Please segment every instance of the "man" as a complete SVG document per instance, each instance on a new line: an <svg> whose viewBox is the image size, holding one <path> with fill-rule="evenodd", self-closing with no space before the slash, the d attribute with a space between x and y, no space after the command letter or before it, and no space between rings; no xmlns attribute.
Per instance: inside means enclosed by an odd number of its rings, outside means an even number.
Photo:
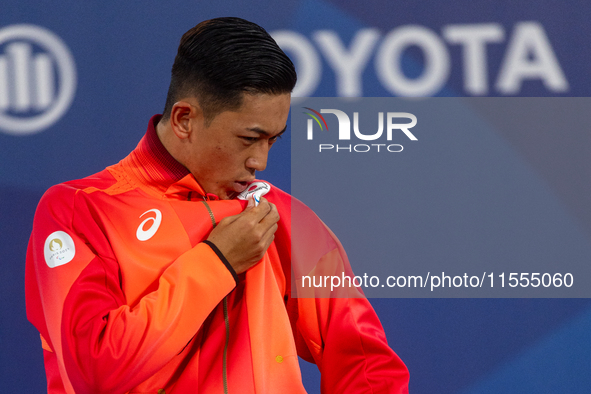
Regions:
<svg viewBox="0 0 591 394"><path fill-rule="evenodd" d="M294 66L262 27L237 18L220 18L201 23L183 35L172 71L171 84L163 116L152 117L147 132L134 151L121 162L87 178L55 186L46 193L38 206L27 257L26 288L28 317L41 333L49 393L303 393L297 355L317 364L321 372L323 393L407 392L408 370L386 343L383 328L365 298L291 298L292 268L290 211L293 204L306 213L287 194L265 183L253 183L256 171L265 170L268 151L286 129L291 93L296 81ZM308 215L319 245L330 245L322 254L342 263L339 243L314 215Z"/></svg>

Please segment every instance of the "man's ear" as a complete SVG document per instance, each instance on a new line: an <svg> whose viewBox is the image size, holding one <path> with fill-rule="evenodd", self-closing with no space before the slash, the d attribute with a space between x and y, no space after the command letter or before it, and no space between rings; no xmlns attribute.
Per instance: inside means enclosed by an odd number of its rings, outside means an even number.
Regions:
<svg viewBox="0 0 591 394"><path fill-rule="evenodd" d="M201 124L203 119L203 113L197 102L193 100L182 100L175 103L171 109L170 124L172 130L178 139L185 139L189 138L195 127Z"/></svg>

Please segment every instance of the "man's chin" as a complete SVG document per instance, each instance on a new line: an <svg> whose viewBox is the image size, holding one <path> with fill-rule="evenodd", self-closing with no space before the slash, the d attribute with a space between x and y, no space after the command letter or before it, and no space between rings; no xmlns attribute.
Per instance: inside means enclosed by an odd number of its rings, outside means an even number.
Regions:
<svg viewBox="0 0 591 394"><path fill-rule="evenodd" d="M219 192L218 196L220 200L231 200L236 198L240 193L232 189L228 189L230 190L224 190Z"/></svg>
<svg viewBox="0 0 591 394"><path fill-rule="evenodd" d="M222 197L221 195L220 199L223 200L230 200L235 199L238 195L240 193L233 192L229 192Z"/></svg>

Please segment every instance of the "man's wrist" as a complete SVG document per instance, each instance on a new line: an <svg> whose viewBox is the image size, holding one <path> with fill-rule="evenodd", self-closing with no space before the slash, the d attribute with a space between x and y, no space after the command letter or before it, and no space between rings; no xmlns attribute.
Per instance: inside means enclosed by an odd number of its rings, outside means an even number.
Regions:
<svg viewBox="0 0 591 394"><path fill-rule="evenodd" d="M232 266L223 254L215 244L208 240L204 240L203 243L207 244L216 254L220 260L221 260L232 275L236 283L237 286L239 282L239 280L238 275Z"/></svg>

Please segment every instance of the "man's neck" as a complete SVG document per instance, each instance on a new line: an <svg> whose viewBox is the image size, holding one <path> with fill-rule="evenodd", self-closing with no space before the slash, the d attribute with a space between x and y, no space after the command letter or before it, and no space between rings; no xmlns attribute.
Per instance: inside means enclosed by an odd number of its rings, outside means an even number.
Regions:
<svg viewBox="0 0 591 394"><path fill-rule="evenodd" d="M175 160L184 165L182 158L176 145L178 143L171 128L169 120L164 120L162 117L156 126L156 133L160 141L164 147Z"/></svg>

